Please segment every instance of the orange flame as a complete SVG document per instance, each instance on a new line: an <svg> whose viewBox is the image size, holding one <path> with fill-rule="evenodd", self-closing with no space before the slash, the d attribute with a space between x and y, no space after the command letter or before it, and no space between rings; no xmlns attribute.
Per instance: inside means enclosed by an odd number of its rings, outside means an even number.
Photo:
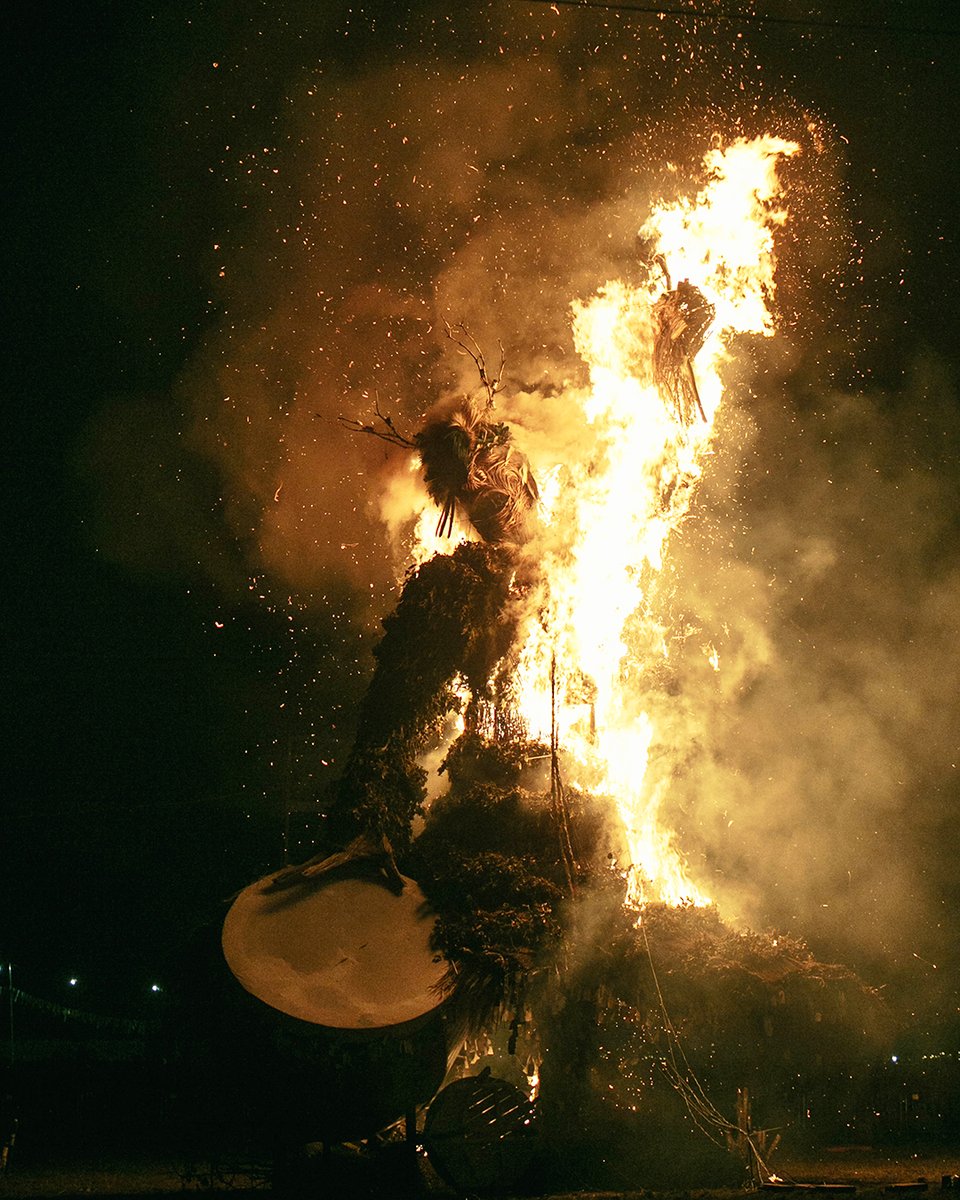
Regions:
<svg viewBox="0 0 960 1200"><path fill-rule="evenodd" d="M653 304L664 285L654 278L644 289L609 281L591 299L572 303L574 344L589 370L589 389L568 392L559 400L582 425L581 454L560 464L542 455L532 463L542 485L545 532L538 554L542 582L531 608L518 670L520 709L533 735L546 738L551 728L551 669L562 700L555 720L570 782L611 798L622 827L630 864L630 900L639 906L646 899L705 904L708 898L689 878L682 858L659 815L670 780L650 774L648 760L660 737L643 705L643 668L671 651L668 636L653 617L650 602L671 534L687 514L708 451L723 390L720 368L736 333L773 334L769 303L775 287L774 229L787 219L779 205L778 160L799 150L796 144L767 136L712 150L704 160L707 183L694 199L655 207L641 233L653 238L672 281L688 280L714 305L717 316L693 365L705 419L684 426L667 410L652 380ZM711 663L719 670L719 657L711 646Z"/></svg>

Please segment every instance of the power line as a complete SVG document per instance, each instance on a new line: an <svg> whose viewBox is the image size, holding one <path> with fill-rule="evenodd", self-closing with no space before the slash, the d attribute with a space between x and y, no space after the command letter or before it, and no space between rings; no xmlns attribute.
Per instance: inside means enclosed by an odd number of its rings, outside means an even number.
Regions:
<svg viewBox="0 0 960 1200"><path fill-rule="evenodd" d="M654 16L691 17L714 22L768 24L805 28L898 34L908 34L931 37L960 37L960 30L875 22L860 22L764 15L745 12L727 13L688 8L672 8L620 3L615 0L527 0L527 2L555 8L564 7L612 11Z"/></svg>

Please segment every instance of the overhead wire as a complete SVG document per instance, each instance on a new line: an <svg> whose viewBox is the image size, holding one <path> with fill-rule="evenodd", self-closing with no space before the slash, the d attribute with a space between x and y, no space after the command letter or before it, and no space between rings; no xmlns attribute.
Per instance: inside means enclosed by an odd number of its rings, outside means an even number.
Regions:
<svg viewBox="0 0 960 1200"><path fill-rule="evenodd" d="M684 8L625 3L620 0L527 0L527 2L557 9L561 7L601 10L660 17L694 18L710 22L768 24L799 28L895 34L911 34L924 37L960 37L960 28L946 28L871 21L841 21L810 17L790 17L771 14L767 15L743 11L733 12L712 11L698 8Z"/></svg>

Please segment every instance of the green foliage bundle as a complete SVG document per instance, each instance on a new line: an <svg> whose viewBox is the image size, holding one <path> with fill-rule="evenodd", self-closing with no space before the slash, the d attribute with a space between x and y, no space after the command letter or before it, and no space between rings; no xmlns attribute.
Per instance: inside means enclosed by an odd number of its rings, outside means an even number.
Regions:
<svg viewBox="0 0 960 1200"><path fill-rule="evenodd" d="M715 1062L726 1056L762 1059L770 1068L777 1059L790 1070L812 1070L828 1056L835 1063L848 1056L854 1059L879 1046L892 1032L887 1011L877 990L868 986L847 966L820 962L801 939L782 934L734 929L723 921L715 907L646 905L639 928L623 928L611 944L617 969L604 983L610 992L633 1005L651 1038L665 1030L665 1015L693 1052L709 1054Z"/></svg>
<svg viewBox="0 0 960 1200"><path fill-rule="evenodd" d="M361 710L356 741L343 776L331 818L334 835L343 842L360 832L386 836L398 851L409 845L413 818L422 810L425 776L416 761L444 716L459 704L451 689L452 681L461 674L475 693L482 694L497 662L504 656L513 638L511 588L514 566L511 551L481 543L464 543L448 556L436 556L408 575L397 609L384 620L384 636L375 651L376 669Z"/></svg>
<svg viewBox="0 0 960 1200"><path fill-rule="evenodd" d="M562 941L563 872L546 797L528 791L517 784L528 760L520 749L492 746L469 733L460 738L447 760L451 791L431 807L425 826L403 865L418 880L438 914L437 944L451 963L449 983L468 1026L477 1031L502 1005L516 1007L528 977L553 958Z"/></svg>

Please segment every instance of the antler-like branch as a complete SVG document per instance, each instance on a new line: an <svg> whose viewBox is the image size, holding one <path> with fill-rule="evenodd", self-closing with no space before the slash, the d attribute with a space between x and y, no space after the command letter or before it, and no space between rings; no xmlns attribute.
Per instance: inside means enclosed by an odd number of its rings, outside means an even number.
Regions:
<svg viewBox="0 0 960 1200"><path fill-rule="evenodd" d="M488 406L493 406L495 396L501 384L505 365L505 355L502 342L498 339L498 345L500 353L500 362L497 376L491 380L487 374L485 360L482 350L476 340L461 321L454 327L444 318L443 323L446 336L460 348L461 352L467 354L474 362L477 368L481 383L487 395Z"/></svg>
<svg viewBox="0 0 960 1200"><path fill-rule="evenodd" d="M397 428L391 416L382 412L377 401L375 405L375 415L385 428L381 429L371 423L364 423L358 419L339 416L338 420L340 424L354 432L364 433L374 436L391 444L401 446L407 449L416 449L416 443L402 434Z"/></svg>

